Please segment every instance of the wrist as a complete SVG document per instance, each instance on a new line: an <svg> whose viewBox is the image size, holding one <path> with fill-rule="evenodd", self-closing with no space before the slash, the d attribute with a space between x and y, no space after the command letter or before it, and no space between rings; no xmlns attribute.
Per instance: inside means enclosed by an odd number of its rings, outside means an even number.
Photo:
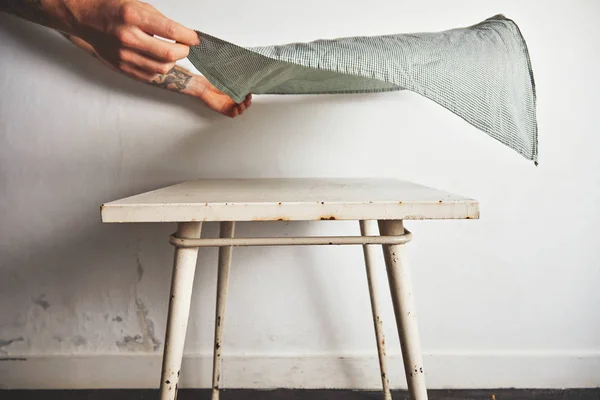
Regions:
<svg viewBox="0 0 600 400"><path fill-rule="evenodd" d="M207 87L205 77L198 75L193 75L185 89L182 92L189 95L194 96L192 97L202 98L203 94Z"/></svg>

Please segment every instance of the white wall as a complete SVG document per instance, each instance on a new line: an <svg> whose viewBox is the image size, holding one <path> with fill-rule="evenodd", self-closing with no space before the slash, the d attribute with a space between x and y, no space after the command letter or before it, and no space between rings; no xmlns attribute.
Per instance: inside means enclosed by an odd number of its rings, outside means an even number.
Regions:
<svg viewBox="0 0 600 400"><path fill-rule="evenodd" d="M530 47L539 98L540 164L538 168L439 106L409 92L366 95L299 97L256 96L252 109L236 121L210 113L194 100L139 84L108 70L49 31L0 14L0 357L14 359L0 363L0 386L14 387L154 387L158 384L172 256L166 240L174 225L101 225L99 211L100 203L196 177L235 177L374 176L403 178L479 199L482 207L481 221L409 223L416 237L410 247L427 378L431 387L599 387L600 383L600 247L596 229L600 222L599 92L600 3L596 1L378 1L306 0L292 8L290 3L261 0L226 2L213 0L172 2L162 0L152 2L164 13L189 26L247 46L345 36L440 30L473 24L500 12L517 21ZM255 248L235 250L226 323L224 386L379 388L374 338L360 248ZM182 386L208 386L216 271L216 250L206 250L199 259ZM285 234L350 233L359 229L353 223L327 222L319 223L268 223L238 226L241 234ZM390 307L386 306L384 320L396 387L405 387ZM207 234L216 235L216 225L207 225Z"/></svg>

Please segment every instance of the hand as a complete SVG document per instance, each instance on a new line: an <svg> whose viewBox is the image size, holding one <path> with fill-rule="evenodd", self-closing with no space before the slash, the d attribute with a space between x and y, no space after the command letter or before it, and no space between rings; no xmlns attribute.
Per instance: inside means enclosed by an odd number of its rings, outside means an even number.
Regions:
<svg viewBox="0 0 600 400"><path fill-rule="evenodd" d="M222 114L232 117L240 116L251 104L251 94L240 105L217 89L203 76L193 74L174 64L178 60L187 57L190 46L199 44L197 33L167 18L149 4L136 0L0 0L0 10L61 31L70 41L112 67L136 79L173 91L199 98L206 103L208 107ZM173 43L160 39L154 35L177 42Z"/></svg>
<svg viewBox="0 0 600 400"><path fill-rule="evenodd" d="M187 57L190 46L200 44L196 32L169 19L149 4L135 0L46 0L49 7L52 2L62 2L64 9L61 13L70 33L82 39L91 45L99 57L127 75L149 82L155 80L159 75L168 73L174 66L176 61ZM177 42L173 43L156 37L154 35ZM51 10L60 10L59 5Z"/></svg>
<svg viewBox="0 0 600 400"><path fill-rule="evenodd" d="M250 93L243 102L239 104L235 102L226 94L220 91L203 76L195 74L193 79L197 81L196 84L204 88L202 89L199 96L205 103L211 109L232 118L242 114L251 105L252 97Z"/></svg>

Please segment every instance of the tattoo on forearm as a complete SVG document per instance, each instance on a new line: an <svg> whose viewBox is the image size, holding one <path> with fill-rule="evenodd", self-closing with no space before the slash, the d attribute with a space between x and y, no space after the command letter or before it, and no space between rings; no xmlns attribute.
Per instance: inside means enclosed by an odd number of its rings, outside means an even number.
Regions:
<svg viewBox="0 0 600 400"><path fill-rule="evenodd" d="M193 75L189 73L183 69L175 66L166 74L161 75L152 81L152 85L153 84L159 87L175 91L180 91L185 90Z"/></svg>
<svg viewBox="0 0 600 400"><path fill-rule="evenodd" d="M42 24L47 24L51 19L43 8L42 5L42 0L0 0L0 10L20 17L30 21Z"/></svg>

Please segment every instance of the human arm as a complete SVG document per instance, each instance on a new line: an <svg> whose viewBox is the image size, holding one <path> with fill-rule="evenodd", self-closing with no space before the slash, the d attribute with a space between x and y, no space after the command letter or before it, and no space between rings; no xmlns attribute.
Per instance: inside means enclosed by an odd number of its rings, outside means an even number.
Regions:
<svg viewBox="0 0 600 400"><path fill-rule="evenodd" d="M147 83L165 89L197 98L201 100L211 109L232 118L242 114L251 104L251 95L247 96L244 102L237 104L227 95L217 89L202 75L194 74L179 66L175 66L165 74L160 74ZM80 38L66 34L62 34L69 40L78 47L90 54L114 69L110 64L100 58L91 45Z"/></svg>

